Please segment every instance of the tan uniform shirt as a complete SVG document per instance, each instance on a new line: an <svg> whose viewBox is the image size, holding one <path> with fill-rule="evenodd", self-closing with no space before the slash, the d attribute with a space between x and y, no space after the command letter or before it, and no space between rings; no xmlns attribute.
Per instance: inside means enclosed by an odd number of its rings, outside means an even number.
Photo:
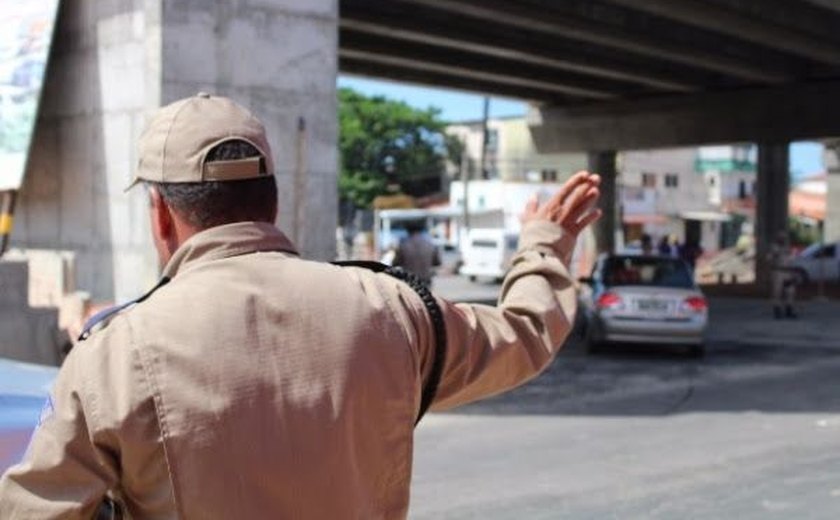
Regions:
<svg viewBox="0 0 840 520"><path fill-rule="evenodd" d="M408 508L415 418L434 352L432 327L422 302L410 288L389 276L298 259L290 242L272 225L242 223L212 228L193 237L178 250L164 272L172 281L76 346L61 369L52 392L53 411L42 420L23 462L0 478L0 519L90 518L108 489L115 493L134 518L232 519L236 518L357 519L405 518ZM448 354L434 410L450 408L518 386L545 368L568 334L575 307L574 289L566 268L555 253L567 257L574 245L551 223L534 223L524 229L521 249L505 282L499 307L454 304L441 300L448 334Z"/></svg>

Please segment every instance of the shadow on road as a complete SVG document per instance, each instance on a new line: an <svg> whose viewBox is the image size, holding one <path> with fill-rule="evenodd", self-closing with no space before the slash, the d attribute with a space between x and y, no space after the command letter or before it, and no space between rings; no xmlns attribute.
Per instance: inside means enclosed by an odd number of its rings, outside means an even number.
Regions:
<svg viewBox="0 0 840 520"><path fill-rule="evenodd" d="M579 343L572 341L539 378L509 393L457 409L458 414L526 415L632 415L653 416L697 412L840 412L840 387L835 383L840 375L840 349L811 346L775 346L721 343L709 345L707 355L702 358L692 358L679 349L642 346L618 346L597 355L587 355Z"/></svg>

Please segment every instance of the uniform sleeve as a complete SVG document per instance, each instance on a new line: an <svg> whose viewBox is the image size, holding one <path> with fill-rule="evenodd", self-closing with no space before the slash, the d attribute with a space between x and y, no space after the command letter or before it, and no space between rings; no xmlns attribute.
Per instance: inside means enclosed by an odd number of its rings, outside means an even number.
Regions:
<svg viewBox="0 0 840 520"><path fill-rule="evenodd" d="M72 351L58 375L53 390L22 462L8 470L0 479L0 519L91 519L107 492L117 481L117 460L113 454L93 443L89 424L94 410L83 385L86 376L90 378L90 370L85 372L78 352Z"/></svg>
<svg viewBox="0 0 840 520"><path fill-rule="evenodd" d="M521 234L520 249L514 258L512 268L504 280L498 306L455 304L439 298L447 329L447 354L441 380L432 409L443 410L493 395L515 387L538 375L551 361L564 342L571 329L576 309L576 291L567 267L575 244L575 238L564 234L561 228L549 222L535 222L527 224ZM422 334L420 358L423 382L428 380L434 354L434 346L430 333Z"/></svg>

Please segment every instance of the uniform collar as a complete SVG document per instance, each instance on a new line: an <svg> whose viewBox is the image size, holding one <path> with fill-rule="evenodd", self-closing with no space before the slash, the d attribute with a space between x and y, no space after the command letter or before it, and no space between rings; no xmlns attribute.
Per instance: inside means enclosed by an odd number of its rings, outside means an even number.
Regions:
<svg viewBox="0 0 840 520"><path fill-rule="evenodd" d="M272 224L257 222L241 222L211 228L200 232L191 237L178 248L162 271L165 277L171 278L194 263L204 262L264 251L283 251L294 255L298 254L294 246L288 238Z"/></svg>

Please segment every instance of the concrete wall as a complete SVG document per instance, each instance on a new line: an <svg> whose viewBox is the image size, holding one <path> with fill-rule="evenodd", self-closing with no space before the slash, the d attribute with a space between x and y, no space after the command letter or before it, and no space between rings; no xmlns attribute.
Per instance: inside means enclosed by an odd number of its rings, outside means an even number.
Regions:
<svg viewBox="0 0 840 520"><path fill-rule="evenodd" d="M58 365L63 357L62 348L66 340L59 331L59 311L53 307L29 307L29 266L27 261L5 261L0 261L0 358L4 358L50 365Z"/></svg>
<svg viewBox="0 0 840 520"><path fill-rule="evenodd" d="M122 190L129 183L136 160L135 144L144 126L146 112L159 104L160 90L155 71L160 62L160 3L151 0L111 1L63 0L61 5L52 55L44 87L43 101L18 208L12 244L22 248L62 249L76 252L77 285L99 300L124 300L141 293L157 277L157 267L148 230L147 203L140 189L125 195Z"/></svg>
<svg viewBox="0 0 840 520"><path fill-rule="evenodd" d="M305 256L332 260L335 250L337 150L336 78L337 70L337 1L251 0L245 1L63 0L39 118L11 243L14 247L69 250L76 252L77 288L90 292L94 300L127 300L143 293L157 279L158 267L148 228L147 201L142 188L123 194L136 165L136 143L151 111L163 104L203 91L229 95L252 110L268 126L281 194L280 225L296 240ZM306 132L298 134L298 119L305 119ZM294 172L303 172L294 185Z"/></svg>
<svg viewBox="0 0 840 520"><path fill-rule="evenodd" d="M331 260L335 254L335 230L337 222L337 101L336 97L338 0L315 0L304 2L292 0L182 0L177 2L164 2L163 21L162 100L166 103L203 91L229 96L250 109L266 126L273 151L280 195L279 226L293 238L304 256ZM300 118L305 120L306 129L301 137L297 126ZM303 172L296 187L295 172ZM296 226L295 209L299 212Z"/></svg>
<svg viewBox="0 0 840 520"><path fill-rule="evenodd" d="M641 187L643 183L642 178L643 173L650 173L656 176L654 213L674 216L686 211L711 209L709 201L709 192L702 174L695 171L694 164L697 152L697 148L673 148L664 149L621 152L619 161L620 185ZM678 175L678 187L665 186L665 177L668 173Z"/></svg>

